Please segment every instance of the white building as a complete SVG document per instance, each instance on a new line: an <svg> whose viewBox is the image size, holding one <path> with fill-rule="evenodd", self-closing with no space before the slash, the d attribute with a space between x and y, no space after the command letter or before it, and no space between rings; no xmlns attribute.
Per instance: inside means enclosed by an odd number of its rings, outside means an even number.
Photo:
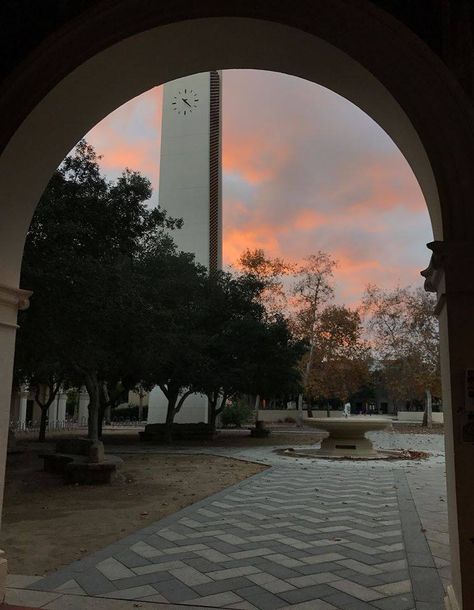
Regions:
<svg viewBox="0 0 474 610"><path fill-rule="evenodd" d="M194 253L198 262L211 269L222 268L222 208L221 183L221 73L215 71L194 75L173 81L164 85L161 145L159 200L160 206L168 211L171 216L184 219L184 227L172 234L180 250Z"/></svg>
<svg viewBox="0 0 474 610"><path fill-rule="evenodd" d="M222 265L222 204L221 181L221 126L222 76L220 72L214 71L182 78L164 85L160 171L159 203L173 218L183 218L183 228L173 233L173 238L180 250L194 253L197 262L211 269L220 269ZM195 394L187 398L175 419L176 423L207 423L207 397ZM148 423L164 423L166 418L167 400L160 388L155 387L148 397Z"/></svg>

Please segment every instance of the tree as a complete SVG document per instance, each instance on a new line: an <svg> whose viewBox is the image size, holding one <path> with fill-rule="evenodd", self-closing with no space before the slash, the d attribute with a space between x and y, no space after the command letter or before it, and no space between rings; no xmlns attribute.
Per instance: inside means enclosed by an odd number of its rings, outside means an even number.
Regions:
<svg viewBox="0 0 474 610"><path fill-rule="evenodd" d="M288 308L288 297L283 278L295 270L293 265L279 257L271 258L267 257L263 249L246 249L242 254L239 260L240 266L244 273L251 275L256 278L261 285L260 295L260 299L266 310L269 316L279 315Z"/></svg>
<svg viewBox="0 0 474 610"><path fill-rule="evenodd" d="M266 312L260 301L262 282L251 274L234 275L223 272L213 272L209 276L206 288L206 298L205 311L202 325L205 335L205 340L202 346L202 357L201 378L199 382L199 390L207 395L209 408L209 424L215 429L217 416L224 410L227 400L246 391L246 369L248 361L254 357L249 345L248 329L250 323L263 324Z"/></svg>
<svg viewBox="0 0 474 610"><path fill-rule="evenodd" d="M99 412L104 400L104 383L139 375L140 344L146 333L146 315L151 306L143 300L142 263L145 253L155 256L155 262L174 251L172 241L165 230L180 227L180 222L170 219L161 208L148 209L147 202L151 195L150 182L138 173L126 169L114 183L107 182L100 171L99 158L92 147L82 140L52 177L41 199L27 235L21 281L34 291L30 308L20 314L20 326L25 327L18 335L20 357L17 364L19 370L25 370L21 354L29 354L28 377L37 378L43 360L53 364L55 375L59 378L64 370L71 377L79 377L86 386L90 397L89 414L89 437L95 440L99 437ZM35 350L30 350L30 341L36 345Z"/></svg>
<svg viewBox="0 0 474 610"><path fill-rule="evenodd" d="M292 320L294 332L309 345L309 350L303 364L304 369L303 376L303 390L309 394L309 377L313 364L314 350L318 318L325 304L333 298L334 290L331 280L337 263L329 254L318 250L317 254L308 255L297 269L296 280L292 290L294 299Z"/></svg>
<svg viewBox="0 0 474 610"><path fill-rule="evenodd" d="M364 310L368 318L368 327L383 377L383 381L393 399L411 399L422 400L425 396L425 424L429 424L431 403L431 395L440 396L440 388L439 335L438 324L433 312L434 303L432 296L421 289L413 289L409 287L384 290L370 284L366 290L363 301Z"/></svg>
<svg viewBox="0 0 474 610"><path fill-rule="evenodd" d="M147 255L143 260L143 296L147 304L146 323L147 331L140 349L145 357L141 383L148 388L158 385L168 400L166 422L168 440L172 441L172 430L174 419L188 397L199 389L203 368L202 351L205 340L205 332L202 324L205 310L205 296L206 272L205 268L195 263L193 254L172 252L161 258L158 265L154 253Z"/></svg>
<svg viewBox="0 0 474 610"><path fill-rule="evenodd" d="M318 399L336 399L340 401L346 401L369 381L370 349L362 337L363 332L361 320L359 313L344 306L330 305L323 310L316 323L312 363L309 369L307 386L309 394Z"/></svg>

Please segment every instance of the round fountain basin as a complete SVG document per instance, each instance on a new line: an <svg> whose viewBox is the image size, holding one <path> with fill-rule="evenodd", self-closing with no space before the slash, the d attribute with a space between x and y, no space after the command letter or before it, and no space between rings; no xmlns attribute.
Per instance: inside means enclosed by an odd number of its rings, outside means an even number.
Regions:
<svg viewBox="0 0 474 610"><path fill-rule="evenodd" d="M369 416L349 416L351 417L331 418L316 418L311 420L317 427L329 433L330 435L321 442L321 449L314 451L322 457L373 458L379 454L369 439L364 436L369 431L383 430L391 426L391 420Z"/></svg>

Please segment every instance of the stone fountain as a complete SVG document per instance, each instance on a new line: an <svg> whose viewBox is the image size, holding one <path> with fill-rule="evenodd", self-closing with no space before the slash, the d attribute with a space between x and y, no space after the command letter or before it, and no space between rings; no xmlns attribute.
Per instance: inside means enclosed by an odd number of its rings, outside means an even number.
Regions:
<svg viewBox="0 0 474 610"><path fill-rule="evenodd" d="M367 432L386 429L391 426L391 420L387 418L379 418L371 416L351 416L353 417L323 418L316 418L311 420L316 427L328 432L329 436L321 441L321 449L312 451L320 457L378 458L385 456L376 450L373 446L372 442L365 435Z"/></svg>

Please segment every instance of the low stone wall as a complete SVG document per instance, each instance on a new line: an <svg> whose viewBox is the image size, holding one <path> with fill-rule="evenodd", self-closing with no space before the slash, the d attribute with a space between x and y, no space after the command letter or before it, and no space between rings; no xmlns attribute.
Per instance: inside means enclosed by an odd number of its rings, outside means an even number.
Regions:
<svg viewBox="0 0 474 610"><path fill-rule="evenodd" d="M296 421L298 417L299 413L297 409L259 409L258 414L258 419L267 423L284 422L285 418L291 418Z"/></svg>
<svg viewBox="0 0 474 610"><path fill-rule="evenodd" d="M422 423L423 417L423 411L398 411L398 415L397 418L399 422L414 423ZM440 424L444 424L444 414L441 412L432 412L432 419L433 423Z"/></svg>
<svg viewBox="0 0 474 610"><path fill-rule="evenodd" d="M312 410L313 418L324 418L328 416L327 414L327 410ZM330 410L329 412L329 416L332 417L342 417L343 415L343 411L337 410ZM305 413L305 417L307 417L307 413Z"/></svg>
<svg viewBox="0 0 474 610"><path fill-rule="evenodd" d="M260 409L258 413L258 419L268 423L283 422L287 417L297 421L300 412L296 409ZM322 418L327 417L327 410L313 410L312 413L314 418ZM343 412L338 410L330 411L330 417L343 417ZM302 413L304 419L308 418L307 412L305 409Z"/></svg>

